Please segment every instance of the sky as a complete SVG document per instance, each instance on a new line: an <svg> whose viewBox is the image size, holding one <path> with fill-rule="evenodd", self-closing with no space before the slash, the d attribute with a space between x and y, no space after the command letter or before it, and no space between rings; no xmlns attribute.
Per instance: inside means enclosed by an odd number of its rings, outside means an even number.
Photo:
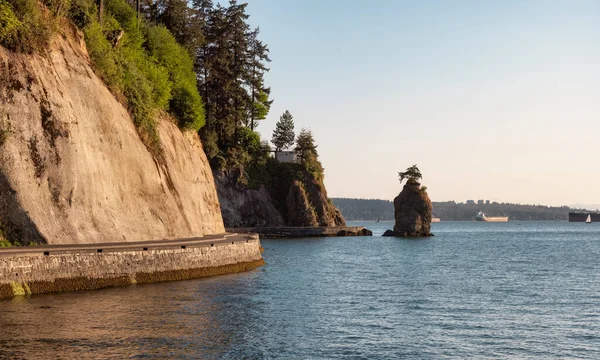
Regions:
<svg viewBox="0 0 600 360"><path fill-rule="evenodd" d="M325 171L325 183L330 197L345 197L393 199L401 189L397 173L416 163L423 173L423 183L433 201L489 199L493 201L551 205L600 204L600 0L550 1L463 1L247 0L251 25L260 27L260 37L269 47L272 60L265 82L272 87L273 104L268 117L257 129L268 140L279 117L287 109L293 114L297 131L303 126L312 130Z"/></svg>

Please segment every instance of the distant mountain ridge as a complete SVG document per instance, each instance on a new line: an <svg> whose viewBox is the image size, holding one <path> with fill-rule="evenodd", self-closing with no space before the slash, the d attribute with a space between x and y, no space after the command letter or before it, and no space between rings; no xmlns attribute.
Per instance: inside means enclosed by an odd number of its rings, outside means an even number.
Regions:
<svg viewBox="0 0 600 360"><path fill-rule="evenodd" d="M474 220L477 213L482 210L487 216L508 216L510 221L514 220L521 221L540 221L549 220L564 221L568 220L568 213L572 211L583 211L583 207L571 207L567 206L553 207L549 206L506 203L502 203L481 200L477 202L472 200L462 203L453 201L443 202L433 202L433 216L438 217L443 221L469 221ZM393 202L387 200L371 199L331 198L334 205L339 208L346 220L394 220Z"/></svg>

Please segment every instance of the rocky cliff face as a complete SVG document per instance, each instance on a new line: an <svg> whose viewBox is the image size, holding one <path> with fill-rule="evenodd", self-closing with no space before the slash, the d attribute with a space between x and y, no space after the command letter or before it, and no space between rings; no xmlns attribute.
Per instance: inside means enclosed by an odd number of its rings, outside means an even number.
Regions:
<svg viewBox="0 0 600 360"><path fill-rule="evenodd" d="M221 204L223 219L226 227L289 226L345 226L345 221L341 213L329 200L323 183L315 180L297 164L279 164L283 167L292 167L296 171L281 172L277 182L268 191L263 185L257 190L250 189L246 186L238 184L234 173L221 172L215 174L218 195ZM301 176L291 177L284 175L286 173L302 174Z"/></svg>
<svg viewBox="0 0 600 360"><path fill-rule="evenodd" d="M404 186L400 194L394 199L395 217L395 225L393 231L383 235L400 236L431 236L430 230L432 215L432 203L426 191L422 188L418 182L409 180Z"/></svg>
<svg viewBox="0 0 600 360"><path fill-rule="evenodd" d="M23 243L36 242L55 244L109 242L188 237L225 232L211 170L196 134L182 132L165 117L159 124L160 141L164 150L164 158L157 162L142 143L127 112L92 71L82 35L73 29L66 36L55 38L47 54L33 55L17 54L0 47L0 225L9 239Z"/></svg>
<svg viewBox="0 0 600 360"><path fill-rule="evenodd" d="M272 199L267 190L263 187L257 190L252 189L237 183L235 175L226 172L219 172L214 174L218 196L220 201L223 220L226 227L249 227L272 226L281 226L285 224L281 214L275 207Z"/></svg>

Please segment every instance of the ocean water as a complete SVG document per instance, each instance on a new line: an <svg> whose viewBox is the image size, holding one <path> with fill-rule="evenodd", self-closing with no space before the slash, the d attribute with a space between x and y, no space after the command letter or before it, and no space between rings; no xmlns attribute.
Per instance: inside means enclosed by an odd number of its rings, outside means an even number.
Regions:
<svg viewBox="0 0 600 360"><path fill-rule="evenodd" d="M600 224L553 222L517 222L501 223L445 222L432 224L435 237L418 240L379 237L392 223L364 223L377 236L262 241L267 266L250 272L188 281L143 285L92 291L22 297L0 302L0 358L40 358L87 359L110 358L158 359L169 358L198 359L441 359L465 358L600 359Z"/></svg>

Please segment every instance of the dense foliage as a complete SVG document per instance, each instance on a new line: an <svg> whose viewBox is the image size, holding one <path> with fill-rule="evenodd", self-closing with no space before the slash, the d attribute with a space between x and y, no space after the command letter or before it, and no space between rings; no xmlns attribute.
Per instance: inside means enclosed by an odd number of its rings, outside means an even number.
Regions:
<svg viewBox="0 0 600 360"><path fill-rule="evenodd" d="M323 167L318 159L317 146L315 143L312 131L302 128L296 139L296 145L295 149L297 158L300 164L319 181L323 181Z"/></svg>
<svg viewBox="0 0 600 360"><path fill-rule="evenodd" d="M510 221L558 220L565 221L568 219L568 213L575 210L566 206L558 207L552 207L541 205L525 205L508 203L488 202L490 203L482 202L478 204L472 201L465 203L459 203L452 201L447 202L433 202L433 216L438 217L443 221L468 221L475 220L475 216L479 211L483 211L487 216L508 216ZM332 198L333 203L339 208L343 215L348 220L394 220L394 209L393 202L387 200L369 199Z"/></svg>
<svg viewBox="0 0 600 360"><path fill-rule="evenodd" d="M240 145L246 142L249 134L246 128L253 132L259 121L265 119L272 102L269 98L270 88L264 85L264 74L268 69L265 64L269 62L268 47L259 40L259 29L250 27L246 10L247 4L240 4L234 0L230 1L228 5L216 4L209 0L196 0L189 2L182 0L160 0L150 3L143 3L141 7L142 15L147 21L162 24L174 35L177 40L193 57L198 89L203 97L205 111L206 125L200 132L206 152L214 169L224 169L232 166L244 168L257 159L251 154L252 150Z"/></svg>
<svg viewBox="0 0 600 360"><path fill-rule="evenodd" d="M69 7L70 2L67 0L48 0L42 3L37 0L0 0L0 45L16 51L29 52L44 49L47 45L51 37L59 29L59 23L56 16L62 16Z"/></svg>

